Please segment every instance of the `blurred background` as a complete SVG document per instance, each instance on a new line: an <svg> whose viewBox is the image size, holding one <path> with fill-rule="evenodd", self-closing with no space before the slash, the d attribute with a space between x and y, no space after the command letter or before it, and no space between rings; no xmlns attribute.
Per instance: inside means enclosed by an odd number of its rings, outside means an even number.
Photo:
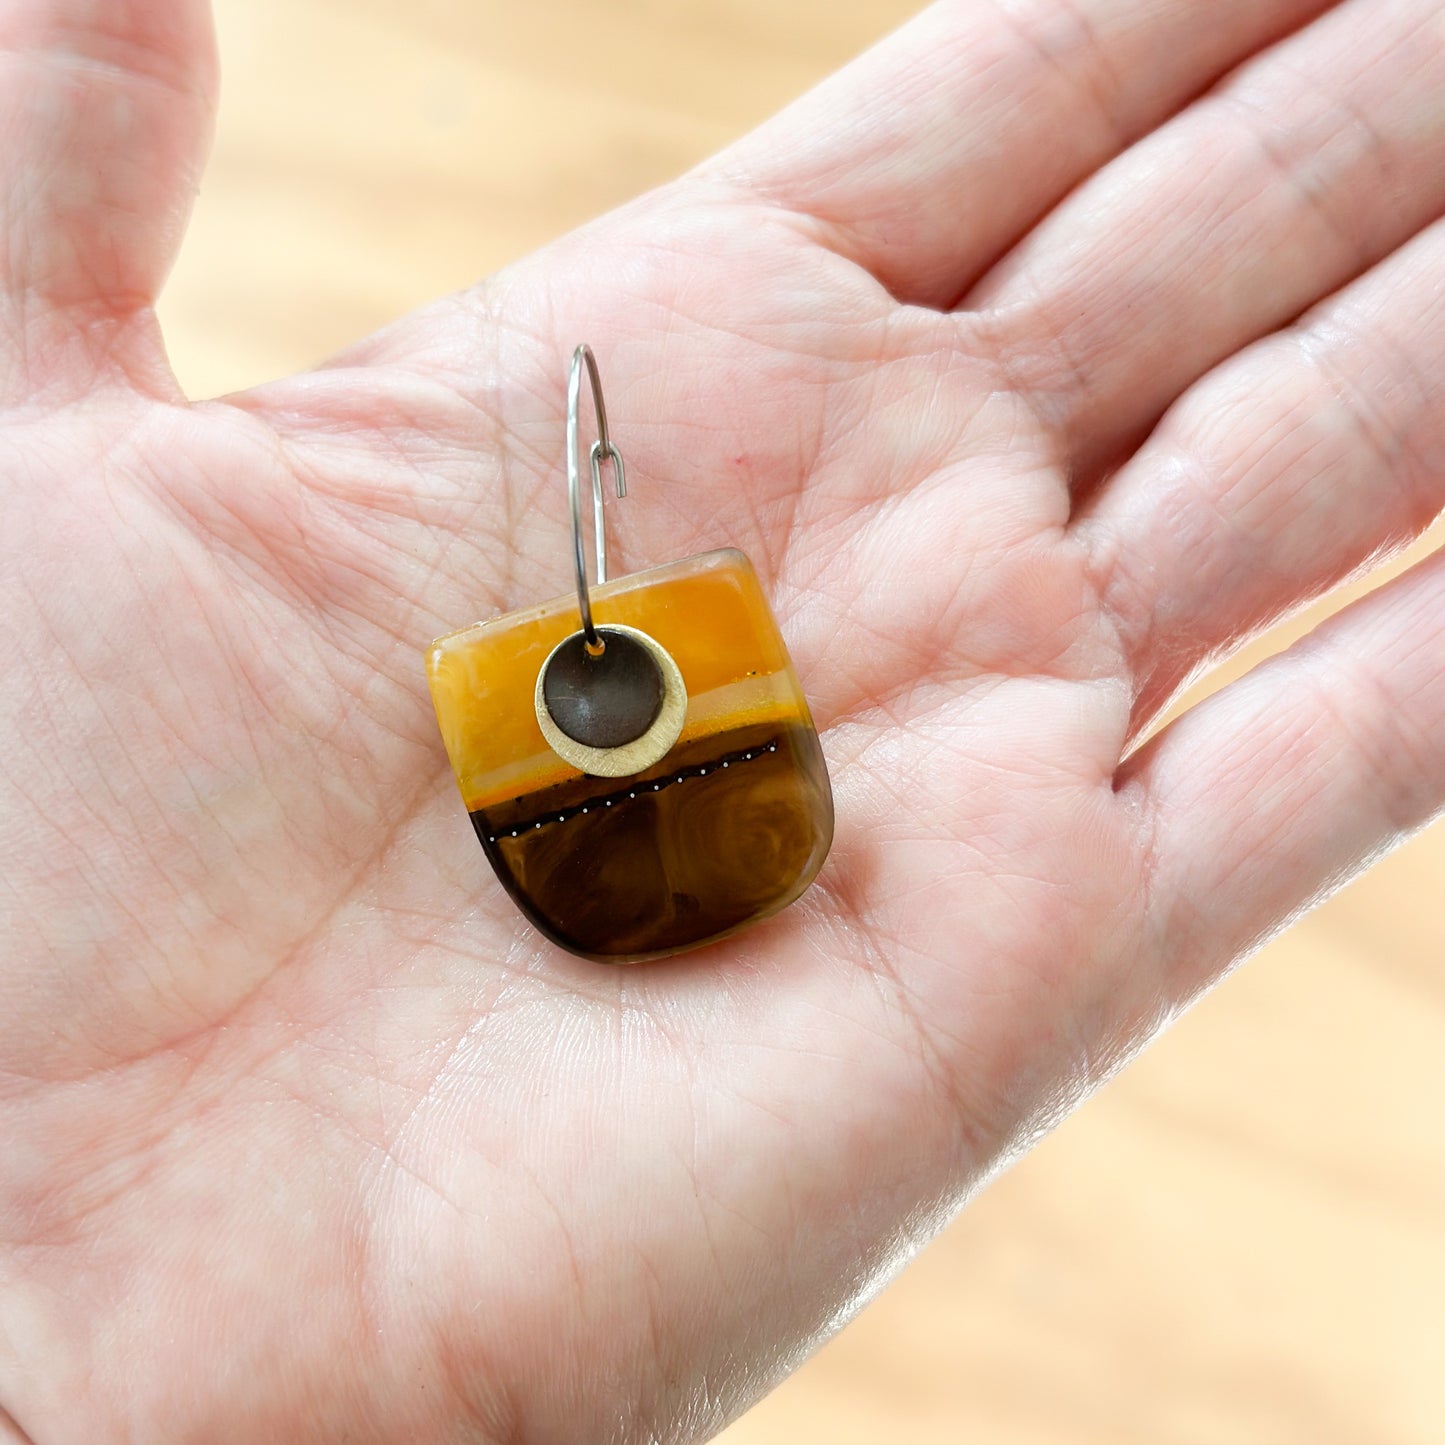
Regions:
<svg viewBox="0 0 1445 1445"><path fill-rule="evenodd" d="M988 1445L1335 1445L1441 1445L1445 1420L1445 829L1403 850L1265 951L982 1198L849 1328L724 1438L728 1445L984 1442ZM218 0L225 84L217 144L189 241L161 309L178 373L194 396L221 393L308 365L415 304L472 281L597 212L668 179L761 119L913 13L907 0Z"/></svg>

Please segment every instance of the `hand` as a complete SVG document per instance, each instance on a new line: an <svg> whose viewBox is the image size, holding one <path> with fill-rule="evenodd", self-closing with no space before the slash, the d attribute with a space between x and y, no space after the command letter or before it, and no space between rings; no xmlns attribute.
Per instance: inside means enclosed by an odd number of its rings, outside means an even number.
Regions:
<svg viewBox="0 0 1445 1445"><path fill-rule="evenodd" d="M1445 501L1445 286L1445 7L1437 0L980 0L942 5L722 158L308 375L198 406L179 395L150 309L199 168L213 84L200 0L20 0L6 8L0 381L6 412L0 772L0 1418L34 1441L604 1441L702 1439L765 1390L988 1177L1262 938L1430 817L1445 797L1445 563L1430 560L1139 747L1151 721L1194 669L1424 528ZM436 734L420 663L432 635L570 586L562 475L562 381L576 342L597 347L633 496L611 510L616 572L736 543L765 577L820 724L839 802L834 856L802 903L726 946L636 971L584 965L541 942L499 892L474 841Z"/></svg>

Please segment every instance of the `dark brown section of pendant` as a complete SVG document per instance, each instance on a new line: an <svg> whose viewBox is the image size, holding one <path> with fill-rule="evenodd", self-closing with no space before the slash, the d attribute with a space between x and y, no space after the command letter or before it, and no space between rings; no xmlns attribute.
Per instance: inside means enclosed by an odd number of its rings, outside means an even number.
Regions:
<svg viewBox="0 0 1445 1445"><path fill-rule="evenodd" d="M544 702L558 728L575 742L597 749L618 748L643 736L657 718L663 702L664 683L655 660L641 644L627 634L600 627L604 650L596 657L587 650L585 634L578 632L561 644L548 663L543 681Z"/></svg>
<svg viewBox="0 0 1445 1445"><path fill-rule="evenodd" d="M675 749L664 764L628 781L585 777L471 815L483 846L507 890L542 933L573 953L605 961L637 961L707 943L780 909L802 894L821 866L833 836L831 789L818 740L811 727L744 727Z"/></svg>

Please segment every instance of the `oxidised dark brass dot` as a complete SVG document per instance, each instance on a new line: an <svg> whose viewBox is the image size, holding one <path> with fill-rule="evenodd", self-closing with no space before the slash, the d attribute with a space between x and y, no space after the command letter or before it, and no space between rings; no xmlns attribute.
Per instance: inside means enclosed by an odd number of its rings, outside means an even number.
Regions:
<svg viewBox="0 0 1445 1445"><path fill-rule="evenodd" d="M630 636L604 627L599 629L605 650L595 658L588 652L584 633L578 632L559 647L549 663L543 681L543 698L553 721L566 736L587 747L603 749L620 747L642 737L653 724L662 708L665 689L661 672L647 649Z"/></svg>

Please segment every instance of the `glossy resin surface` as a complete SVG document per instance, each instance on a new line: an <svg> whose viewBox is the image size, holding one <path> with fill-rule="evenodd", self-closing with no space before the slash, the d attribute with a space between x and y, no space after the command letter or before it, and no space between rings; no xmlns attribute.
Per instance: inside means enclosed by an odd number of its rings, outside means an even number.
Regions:
<svg viewBox="0 0 1445 1445"><path fill-rule="evenodd" d="M682 735L663 761L631 778L586 776L557 756L542 737L533 702L538 672L556 645L579 627L575 597L563 598L452 634L432 645L427 673L443 738L478 837L504 886L539 930L570 952L608 962L638 962L708 943L777 911L796 899L814 879L832 842L833 810L828 775L806 701L756 576L743 554L727 549L630 576L592 590L597 625L622 624L646 632L673 656L689 695Z"/></svg>

